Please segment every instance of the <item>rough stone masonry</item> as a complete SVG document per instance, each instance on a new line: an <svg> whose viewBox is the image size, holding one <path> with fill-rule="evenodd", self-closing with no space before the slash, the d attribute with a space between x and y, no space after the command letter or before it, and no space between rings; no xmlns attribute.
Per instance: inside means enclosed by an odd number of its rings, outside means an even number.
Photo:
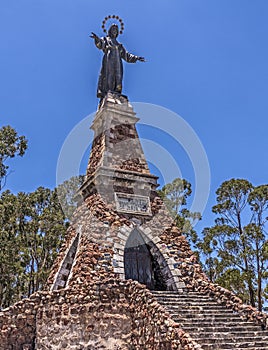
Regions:
<svg viewBox="0 0 268 350"><path fill-rule="evenodd" d="M92 127L95 133L85 181L80 190L81 200L75 212L64 243L48 278L46 290L35 293L29 298L23 300L0 312L0 350L87 349L164 349L202 349L172 316L157 300L151 292L156 290L171 291L179 295L191 291L210 298L241 316L241 321L251 320L264 329L267 325L267 315L245 304L231 292L210 282L202 270L183 233L178 230L156 191L158 178L150 173L135 126L138 120L131 105L125 97L108 93L96 114Z"/></svg>

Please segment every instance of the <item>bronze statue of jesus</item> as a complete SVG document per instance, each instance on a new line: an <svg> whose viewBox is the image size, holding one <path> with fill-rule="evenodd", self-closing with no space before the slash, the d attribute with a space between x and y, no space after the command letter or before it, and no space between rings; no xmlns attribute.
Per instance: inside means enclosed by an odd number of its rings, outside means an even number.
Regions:
<svg viewBox="0 0 268 350"><path fill-rule="evenodd" d="M121 94L122 90L123 68L122 59L129 63L135 63L136 61L140 61L145 62L144 57L137 56L127 52L123 45L117 41L117 38L119 33L119 29L117 24L112 24L109 29L107 36L100 38L96 34L92 32L91 36L95 41L96 47L104 52L101 70L99 77L97 93L97 97L102 99L107 93L109 91Z"/></svg>

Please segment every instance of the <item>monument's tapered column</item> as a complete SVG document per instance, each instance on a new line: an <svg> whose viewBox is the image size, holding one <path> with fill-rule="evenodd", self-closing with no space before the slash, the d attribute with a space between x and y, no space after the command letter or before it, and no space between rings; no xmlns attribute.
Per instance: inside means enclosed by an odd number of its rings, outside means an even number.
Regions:
<svg viewBox="0 0 268 350"><path fill-rule="evenodd" d="M123 170L131 170L145 174L150 174L149 169L142 149L136 129L136 124L139 119L137 117L126 97L109 93L102 102L102 106L96 113L91 129L94 130L94 139L87 171L87 179L96 171L96 169L101 166Z"/></svg>
<svg viewBox="0 0 268 350"><path fill-rule="evenodd" d="M148 199L152 190L155 191L157 184L157 177L150 174L149 168L144 155L136 129L136 123L138 119L126 97L109 93L102 102L102 106L98 111L91 127L94 131L94 140L87 169L86 180L81 189L84 199L94 191L96 191L109 203L114 203L115 200L120 197L119 193L124 193L129 194L129 202L134 203L131 199L131 195L147 196L147 200L148 212L144 208L144 213L150 213L149 208L150 207ZM117 206L113 207L118 209L118 201L116 201Z"/></svg>
<svg viewBox="0 0 268 350"><path fill-rule="evenodd" d="M167 247L161 236L168 230L173 229L179 234L156 191L158 178L150 173L140 142L136 129L137 117L126 97L116 94L108 93L96 114L91 127L94 131L94 139L87 169L86 179L80 190L81 202L74 216L68 239L49 278L50 287L54 290L78 283L112 276L136 280L146 285L149 289L175 290L184 288L184 284L181 280L179 270L174 268L175 264L172 254L172 246Z"/></svg>

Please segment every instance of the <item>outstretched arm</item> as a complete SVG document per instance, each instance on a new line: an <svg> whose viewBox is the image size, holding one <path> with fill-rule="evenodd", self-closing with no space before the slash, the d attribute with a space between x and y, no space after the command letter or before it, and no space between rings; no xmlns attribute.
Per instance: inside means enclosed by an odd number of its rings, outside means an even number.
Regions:
<svg viewBox="0 0 268 350"><path fill-rule="evenodd" d="M127 51L126 50L123 46L122 44L121 49L121 56L126 62L131 63L135 63L137 61L145 62L145 58L140 56L137 56L132 54Z"/></svg>
<svg viewBox="0 0 268 350"><path fill-rule="evenodd" d="M95 40L95 44L97 48L102 49L103 45L103 40L96 35L96 34L92 32L90 36L92 38Z"/></svg>
<svg viewBox="0 0 268 350"><path fill-rule="evenodd" d="M140 56L139 55L138 60L142 62L146 62L145 58Z"/></svg>

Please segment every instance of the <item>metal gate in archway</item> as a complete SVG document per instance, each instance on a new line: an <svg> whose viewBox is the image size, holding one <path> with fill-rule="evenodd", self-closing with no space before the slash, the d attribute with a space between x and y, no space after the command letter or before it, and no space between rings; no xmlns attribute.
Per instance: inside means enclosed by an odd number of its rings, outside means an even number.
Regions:
<svg viewBox="0 0 268 350"><path fill-rule="evenodd" d="M126 244L124 255L125 278L135 280L141 283L146 285L150 289L154 289L153 265L152 264L152 256L145 242L140 233L135 229L131 234Z"/></svg>

